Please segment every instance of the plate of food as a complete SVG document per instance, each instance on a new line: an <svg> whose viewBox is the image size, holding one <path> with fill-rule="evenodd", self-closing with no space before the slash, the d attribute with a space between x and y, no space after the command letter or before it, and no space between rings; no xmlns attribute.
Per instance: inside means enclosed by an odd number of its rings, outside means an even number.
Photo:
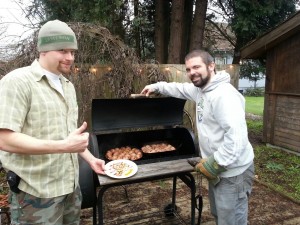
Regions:
<svg viewBox="0 0 300 225"><path fill-rule="evenodd" d="M136 164L132 161L128 160L115 160L108 162L105 166L105 172L109 177L121 179L123 178L127 178L132 176L137 173L138 168Z"/></svg>

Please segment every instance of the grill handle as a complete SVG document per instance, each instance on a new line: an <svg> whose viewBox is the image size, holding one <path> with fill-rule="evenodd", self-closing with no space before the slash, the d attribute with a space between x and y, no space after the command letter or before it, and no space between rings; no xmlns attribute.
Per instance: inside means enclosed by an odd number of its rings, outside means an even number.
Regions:
<svg viewBox="0 0 300 225"><path fill-rule="evenodd" d="M131 93L130 98L145 98L148 97L144 94L132 94Z"/></svg>

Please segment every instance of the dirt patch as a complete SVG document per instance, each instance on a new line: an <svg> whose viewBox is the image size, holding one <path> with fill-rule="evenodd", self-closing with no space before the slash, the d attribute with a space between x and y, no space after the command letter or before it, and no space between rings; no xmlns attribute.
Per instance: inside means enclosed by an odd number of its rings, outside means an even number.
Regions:
<svg viewBox="0 0 300 225"><path fill-rule="evenodd" d="M300 205L296 203L265 186L255 181L252 194L250 198L249 211L249 220L251 225L281 225L279 224L300 225Z"/></svg>
<svg viewBox="0 0 300 225"><path fill-rule="evenodd" d="M177 211L181 221L176 217L165 217L164 208L171 202L172 188L172 180L167 179L162 181L148 182L120 187L115 187L108 190L104 197L105 206L104 209L104 216L105 224L126 224L130 225L137 224L147 224L151 225L168 224L172 225L179 224L190 224L190 190L179 180L177 181L176 204L178 206ZM249 202L249 225L300 225L300 205L296 203L263 185L255 181L253 189ZM203 209L201 220L201 225L215 225L214 220L210 212L207 191L207 184L204 179L202 183ZM92 225L92 211L86 208L83 212L81 225ZM196 209L196 224L198 221L198 214ZM125 187L128 193L128 199L125 194Z"/></svg>

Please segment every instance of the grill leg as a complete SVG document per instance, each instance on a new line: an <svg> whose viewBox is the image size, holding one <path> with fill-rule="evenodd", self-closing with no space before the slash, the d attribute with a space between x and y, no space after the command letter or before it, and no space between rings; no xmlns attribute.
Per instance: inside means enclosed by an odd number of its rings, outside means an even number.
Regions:
<svg viewBox="0 0 300 225"><path fill-rule="evenodd" d="M191 190L191 225L195 225L195 216L196 202L196 198L195 194L196 194L195 180L192 174L188 173L186 173L182 175L179 175L179 177Z"/></svg>
<svg viewBox="0 0 300 225"><path fill-rule="evenodd" d="M177 176L174 176L173 179L173 187L172 200L172 204L175 210L176 198L176 191L177 185L176 187L177 180Z"/></svg>
<svg viewBox="0 0 300 225"><path fill-rule="evenodd" d="M166 217L170 217L175 216L176 210L177 212L176 199L176 190L177 176L173 176L173 180L172 195L172 199L171 203L165 206L164 211Z"/></svg>
<svg viewBox="0 0 300 225"><path fill-rule="evenodd" d="M97 223L97 207L95 206L93 206L93 225L96 225Z"/></svg>
<svg viewBox="0 0 300 225"><path fill-rule="evenodd" d="M103 197L104 193L109 187L102 186L104 187L100 188L99 193L98 191L97 205L98 211L97 209L98 215L98 224L96 225L102 225L104 224L103 219Z"/></svg>
<svg viewBox="0 0 300 225"><path fill-rule="evenodd" d="M125 194L125 198L126 198L125 202L128 203L130 202L129 199L128 193L126 185L125 185L120 186L124 189Z"/></svg>

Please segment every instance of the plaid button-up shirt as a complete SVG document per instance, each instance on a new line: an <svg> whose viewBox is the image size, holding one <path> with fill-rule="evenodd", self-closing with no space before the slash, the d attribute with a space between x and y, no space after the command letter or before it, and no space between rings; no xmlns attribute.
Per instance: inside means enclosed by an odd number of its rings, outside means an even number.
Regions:
<svg viewBox="0 0 300 225"><path fill-rule="evenodd" d="M36 59L31 66L17 69L4 76L0 81L0 128L8 129L13 131L22 133L39 139L50 140L61 140L66 138L68 134L77 128L78 109L75 90L72 83L62 76L60 76L64 93L63 97L43 73L43 70ZM13 171L21 177L21 181L19 187L21 190L37 197L48 198L64 195L73 192L75 187L78 186L79 169L77 153L27 155L11 153L0 150L0 159L4 168Z"/></svg>

